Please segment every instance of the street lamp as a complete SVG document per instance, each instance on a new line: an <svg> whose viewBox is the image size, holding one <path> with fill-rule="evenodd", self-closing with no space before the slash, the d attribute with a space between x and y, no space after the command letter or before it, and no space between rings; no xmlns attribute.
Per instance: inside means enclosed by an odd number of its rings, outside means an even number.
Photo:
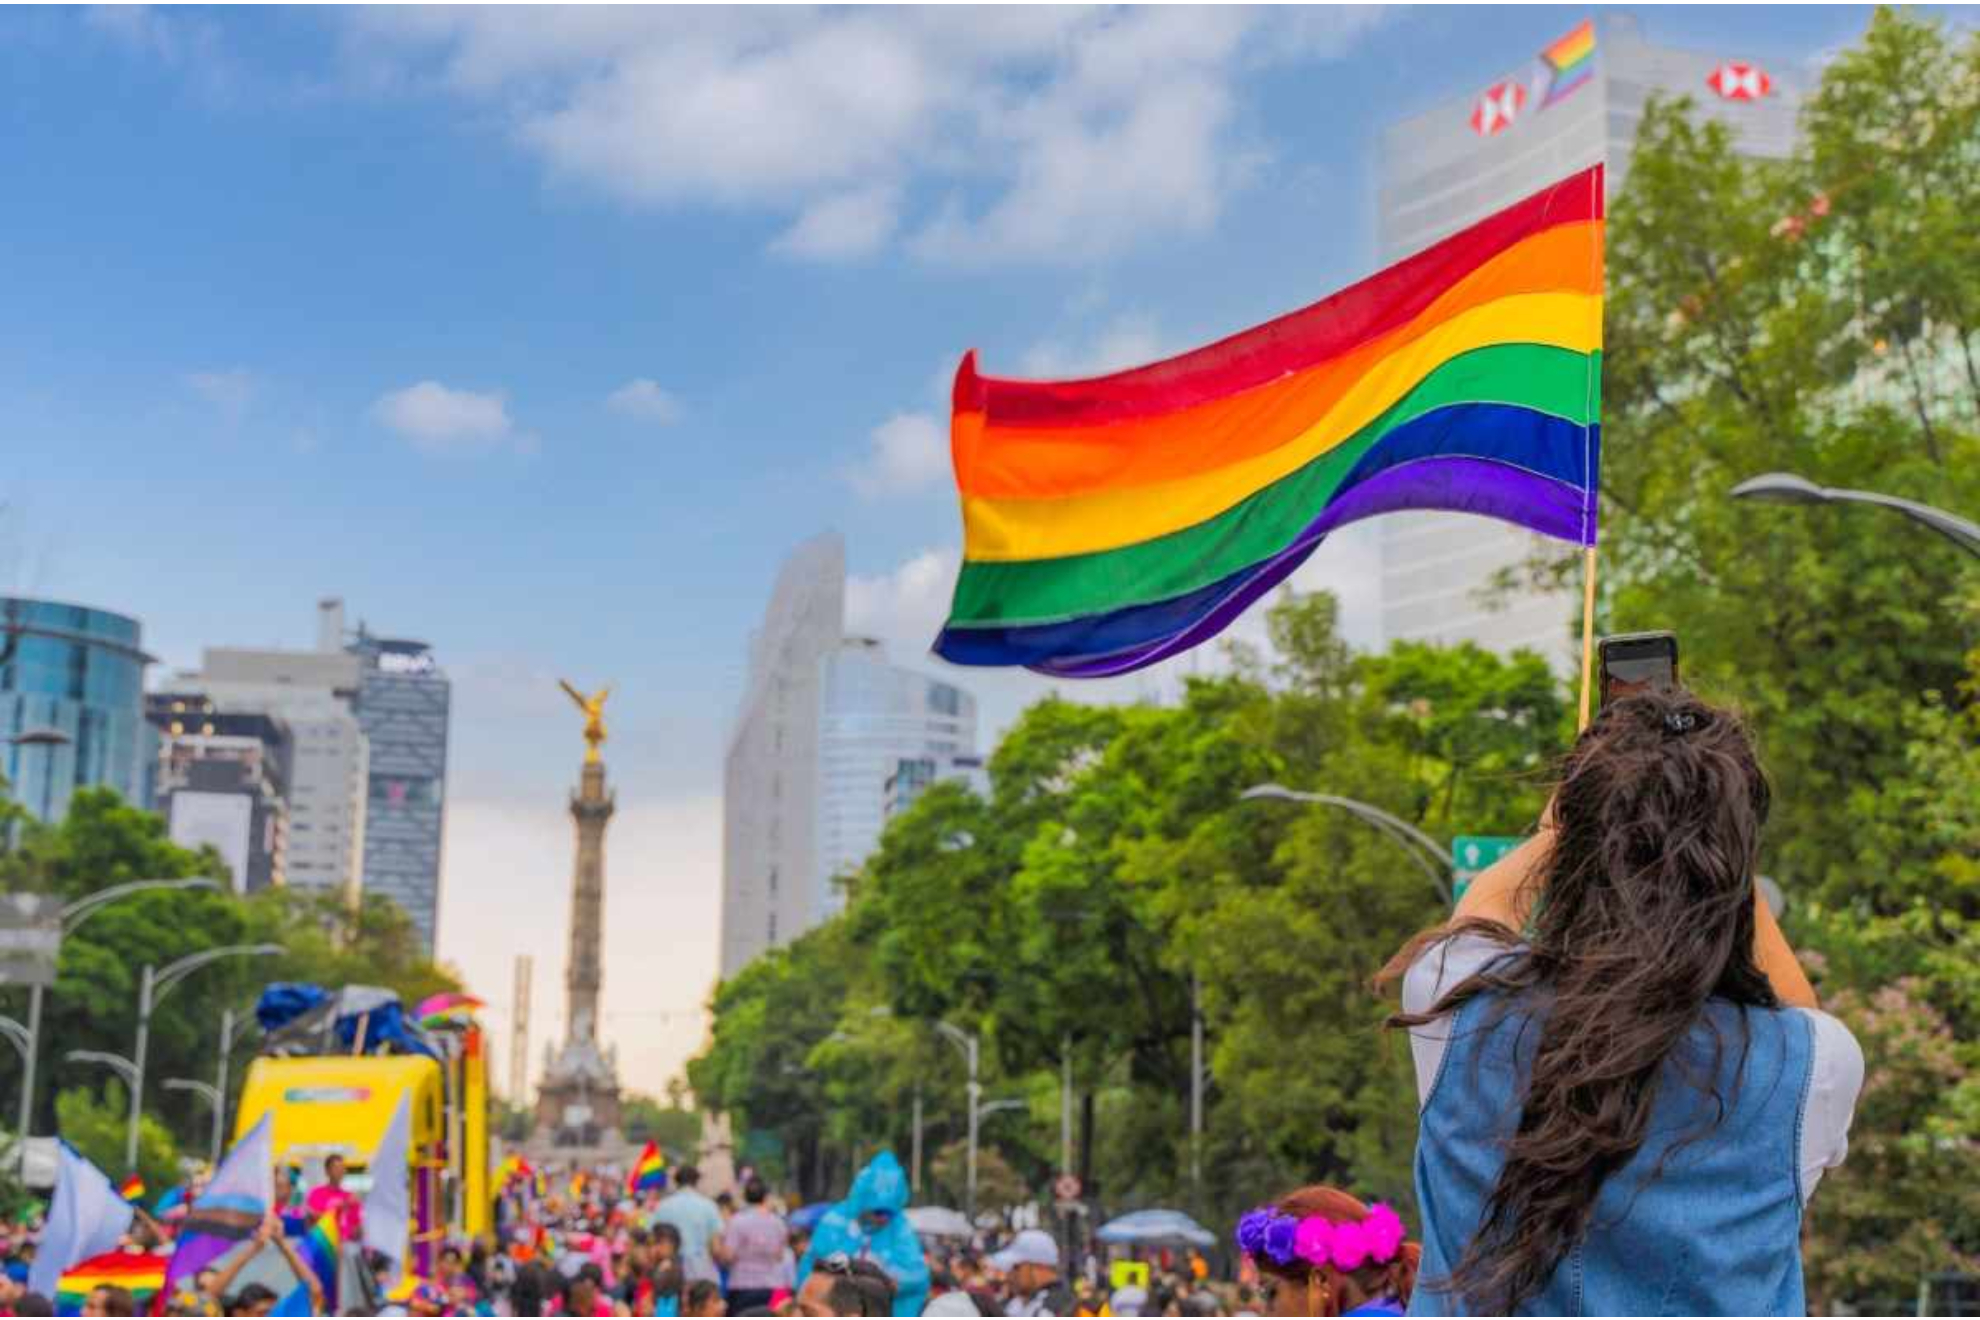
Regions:
<svg viewBox="0 0 1980 1320"><path fill-rule="evenodd" d="M186 1078L169 1078L162 1083L164 1089L185 1091L199 1096L210 1105L213 1115L213 1125L211 1145L211 1162L217 1169L221 1155L221 1117L224 1106L223 1094L212 1084Z"/></svg>
<svg viewBox="0 0 1980 1320"><path fill-rule="evenodd" d="M1874 492L1824 487L1793 473L1773 472L1750 478L1730 490L1731 497L1781 503L1807 504L1818 503L1864 503L1890 509L1926 526L1946 537L1969 553L1980 556L1980 525L1940 509L1911 500Z"/></svg>
<svg viewBox="0 0 1980 1320"><path fill-rule="evenodd" d="M70 902L61 909L58 919L62 938L66 939L87 919L108 904L139 893L166 890L222 889L219 881L203 877L134 880L110 886ZM23 1053L23 1074L18 1132L23 1144L29 1138L33 1105L40 1021L43 1001L43 986L30 986L29 1018L25 1027L27 1046Z"/></svg>
<svg viewBox="0 0 1980 1320"><path fill-rule="evenodd" d="M148 963L142 970L136 1043L132 1060L133 1075L126 1147L127 1172L135 1172L145 1066L152 1012L165 995L187 976L217 961L233 957L273 956L287 952L283 946L269 943L250 945L228 945L191 954L172 963L160 970Z"/></svg>
<svg viewBox="0 0 1980 1320"><path fill-rule="evenodd" d="M963 1052L967 1069L967 1119L966 1212L973 1225L975 1219L978 1178L978 1135L982 1110L980 1106L981 1088L979 1082L980 1038L977 1034L968 1032L945 1021L934 1023L937 1030Z"/></svg>
<svg viewBox="0 0 1980 1320"><path fill-rule="evenodd" d="M1248 788L1240 794L1240 800L1280 800L1312 805L1326 805L1342 809L1380 830L1405 848L1437 888L1448 905L1454 901L1449 865L1445 853L1430 836L1417 827L1386 811L1367 803L1335 795L1294 790L1274 782Z"/></svg>

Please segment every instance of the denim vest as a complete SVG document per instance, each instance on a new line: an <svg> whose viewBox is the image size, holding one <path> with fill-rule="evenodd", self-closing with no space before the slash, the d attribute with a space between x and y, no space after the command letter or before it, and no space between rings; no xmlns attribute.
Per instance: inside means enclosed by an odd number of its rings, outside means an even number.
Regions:
<svg viewBox="0 0 1980 1320"><path fill-rule="evenodd" d="M1800 1133L1812 1062L1812 1029L1802 1012L1748 1009L1715 999L1663 1066L1645 1144L1600 1189L1587 1233L1520 1313L1548 1315L1805 1315L1801 1254ZM1534 1013L1499 1013L1498 995L1475 996L1457 1012L1441 1068L1421 1116L1414 1177L1423 1221L1423 1257L1411 1315L1456 1314L1460 1299L1428 1286L1448 1276L1479 1225L1518 1122L1540 1024ZM1714 1093L1726 1101L1722 1120L1688 1145L1679 1142L1719 1117Z"/></svg>

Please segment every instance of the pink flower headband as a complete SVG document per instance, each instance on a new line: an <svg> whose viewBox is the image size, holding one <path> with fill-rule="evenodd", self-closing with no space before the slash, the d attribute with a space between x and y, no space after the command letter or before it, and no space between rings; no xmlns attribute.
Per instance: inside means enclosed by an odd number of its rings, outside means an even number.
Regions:
<svg viewBox="0 0 1980 1320"><path fill-rule="evenodd" d="M1330 1265L1341 1271L1352 1271L1368 1264L1383 1264L1395 1259L1407 1235L1401 1220L1391 1207L1376 1202L1362 1220L1334 1222L1319 1216L1296 1218L1270 1206L1255 1209L1239 1219L1235 1238L1239 1249L1252 1256L1264 1256L1283 1268L1301 1260L1316 1268Z"/></svg>

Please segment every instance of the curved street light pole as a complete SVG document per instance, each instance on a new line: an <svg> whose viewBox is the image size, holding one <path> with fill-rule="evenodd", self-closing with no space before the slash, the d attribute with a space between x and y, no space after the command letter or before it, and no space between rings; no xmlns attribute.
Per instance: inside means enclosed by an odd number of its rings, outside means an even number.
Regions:
<svg viewBox="0 0 1980 1320"><path fill-rule="evenodd" d="M58 918L62 937L67 938L86 920L107 904L139 893L167 890L222 889L218 881L204 877L132 880L111 886L70 902L61 909ZM23 1054L23 1073L17 1131L23 1144L29 1138L35 1090L38 1043L44 988L38 985L30 987L29 1016L25 1027L29 1043Z"/></svg>
<svg viewBox="0 0 1980 1320"><path fill-rule="evenodd" d="M185 1091L196 1095L207 1101L213 1112L214 1120L212 1132L210 1161L217 1169L221 1155L221 1141L220 1116L223 1106L222 1094L213 1084L185 1078L171 1078L163 1081L162 1089Z"/></svg>
<svg viewBox="0 0 1980 1320"><path fill-rule="evenodd" d="M1240 800L1279 800L1311 805L1325 805L1342 809L1380 830L1408 851L1448 904L1454 901L1448 861L1434 839L1417 827L1382 809L1361 801L1335 795L1294 790L1274 782L1251 787L1240 794Z"/></svg>
<svg viewBox="0 0 1980 1320"><path fill-rule="evenodd" d="M967 1070L967 1119L966 1212L971 1222L975 1223L978 1178L978 1140L981 1112L979 1074L980 1040L977 1034L968 1032L945 1021L934 1023L937 1030L963 1052Z"/></svg>
<svg viewBox="0 0 1980 1320"><path fill-rule="evenodd" d="M1773 472L1751 478L1732 488L1731 497L1781 503L1860 503L1890 509L1939 533L1969 553L1980 557L1980 524L1926 504L1876 492L1824 487L1793 473Z"/></svg>
<svg viewBox="0 0 1980 1320"><path fill-rule="evenodd" d="M143 1089L143 1076L146 1063L151 1014L164 996L187 976L215 962L228 958L278 955L286 951L282 945L264 943L251 945L228 945L188 955L160 969L148 964L142 969L136 1044L131 1062L134 1068L126 1145L126 1172L135 1172Z"/></svg>

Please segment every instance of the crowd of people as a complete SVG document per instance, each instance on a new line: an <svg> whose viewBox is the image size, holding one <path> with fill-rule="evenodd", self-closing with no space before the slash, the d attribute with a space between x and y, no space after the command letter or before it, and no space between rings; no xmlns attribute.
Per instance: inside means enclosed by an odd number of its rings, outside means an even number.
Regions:
<svg viewBox="0 0 1980 1320"><path fill-rule="evenodd" d="M1800 1220L1822 1174L1842 1161L1864 1063L1850 1032L1816 1007L1814 991L1757 889L1755 868L1770 792L1740 720L1678 691L1619 700L1578 739L1536 834L1475 880L1450 919L1405 946L1381 977L1401 998L1390 1025L1409 1037L1420 1109L1415 1172L1415 1234L1393 1207L1319 1184L1282 1192L1243 1215L1233 1229L1236 1278L1216 1279L1201 1253L1162 1254L1131 1281L1108 1276L1091 1250L1069 1262L1059 1240L1037 1228L962 1241L921 1238L908 1222L906 1178L890 1152L863 1168L846 1197L800 1229L761 1179L745 1179L739 1200L705 1195L694 1167L678 1168L665 1188L578 1173L557 1189L526 1166L506 1170L493 1240L445 1244L422 1279L376 1257L384 1313L423 1316L1005 1315L1804 1314ZM269 1315L281 1297L264 1283L238 1284L251 1256L275 1248L320 1314L327 1289L295 1246L289 1207L354 1231L362 1210L333 1158L306 1194L286 1169L253 1247L154 1300L151 1310L175 1314ZM37 1240L31 1224L0 1223L0 1315L53 1314L52 1299L23 1290ZM90 1286L81 1314L137 1315L143 1300L112 1281ZM138 1259L165 1252L172 1228L142 1213L118 1250Z"/></svg>

